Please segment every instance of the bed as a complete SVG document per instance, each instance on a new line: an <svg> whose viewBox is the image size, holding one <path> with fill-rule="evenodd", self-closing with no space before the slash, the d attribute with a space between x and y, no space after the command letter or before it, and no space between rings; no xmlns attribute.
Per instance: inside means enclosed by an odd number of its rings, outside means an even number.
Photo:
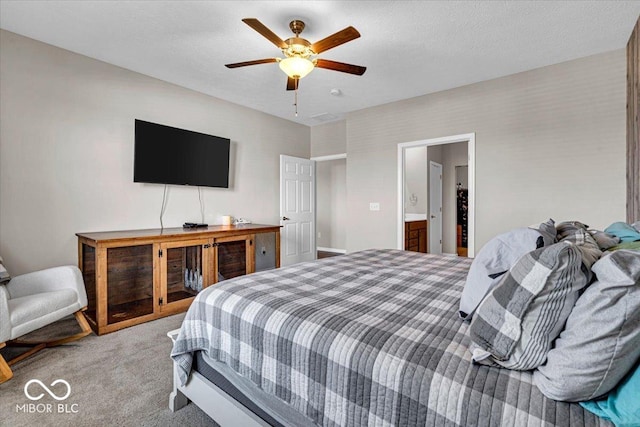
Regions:
<svg viewBox="0 0 640 427"><path fill-rule="evenodd" d="M531 371L522 372L472 364L468 324L458 317L458 305L471 260L467 258L434 255L395 250L368 250L350 254L259 273L227 281L201 292L190 308L179 331L173 334L174 387L170 400L171 410L177 410L191 400L222 425L276 425L485 426L597 426L612 425L573 403L557 402L543 396L533 383Z"/></svg>

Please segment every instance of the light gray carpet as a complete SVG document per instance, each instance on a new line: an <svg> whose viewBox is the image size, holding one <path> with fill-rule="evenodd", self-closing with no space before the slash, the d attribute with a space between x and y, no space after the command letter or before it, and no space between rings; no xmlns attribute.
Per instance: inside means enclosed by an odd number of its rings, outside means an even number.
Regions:
<svg viewBox="0 0 640 427"><path fill-rule="evenodd" d="M216 424L203 412L192 403L173 414L168 408L168 398L172 387L171 340L165 335L169 330L178 329L185 314L180 314L135 326L99 337L93 334L73 343L44 350L25 360L13 365L14 378L0 385L0 426L167 426L211 426ZM71 394L66 400L58 402L37 384L30 385L29 392L33 397L45 392L44 398L33 402L24 395L24 386L30 379L38 379L48 386L57 379L65 379L71 385ZM43 336L49 339L74 333L80 331L74 318L69 318L53 324L25 337L34 339ZM52 413L26 413L18 411L18 405L30 404L52 404ZM58 413L58 403L66 404L68 409L77 409L77 413ZM62 383L50 388L59 395L63 395L66 389ZM5 349L0 352L4 355L16 349Z"/></svg>

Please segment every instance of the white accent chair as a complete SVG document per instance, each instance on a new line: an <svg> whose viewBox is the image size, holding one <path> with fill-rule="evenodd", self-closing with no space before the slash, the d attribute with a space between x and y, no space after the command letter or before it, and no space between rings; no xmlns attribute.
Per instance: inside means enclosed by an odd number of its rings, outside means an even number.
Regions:
<svg viewBox="0 0 640 427"><path fill-rule="evenodd" d="M18 362L44 348L62 344L77 340L91 333L91 329L82 312L87 309L87 298L81 272L76 266L62 266L43 270L14 277L8 283L0 285L0 349L6 346L31 347L29 351L7 361L0 354L0 383L7 381L14 376L10 366ZM59 320L73 313L82 330L80 333L61 339L45 342L21 342L16 339L35 330Z"/></svg>

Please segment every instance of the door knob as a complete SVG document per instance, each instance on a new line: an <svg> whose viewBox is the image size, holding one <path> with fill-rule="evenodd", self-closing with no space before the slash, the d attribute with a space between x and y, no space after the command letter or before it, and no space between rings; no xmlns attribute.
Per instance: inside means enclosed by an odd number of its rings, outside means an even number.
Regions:
<svg viewBox="0 0 640 427"><path fill-rule="evenodd" d="M285 216L283 216L282 219L283 221L287 221L291 219Z"/></svg>
<svg viewBox="0 0 640 427"><path fill-rule="evenodd" d="M430 216L432 220L433 219L437 217L433 215L432 215Z"/></svg>

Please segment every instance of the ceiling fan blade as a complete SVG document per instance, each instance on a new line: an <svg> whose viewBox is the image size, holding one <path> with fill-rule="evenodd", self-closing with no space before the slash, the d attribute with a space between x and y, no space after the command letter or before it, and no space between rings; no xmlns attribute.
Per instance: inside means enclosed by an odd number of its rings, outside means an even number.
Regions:
<svg viewBox="0 0 640 427"><path fill-rule="evenodd" d="M276 58L265 58L267 59L262 59L243 62L228 64L224 64L228 68L235 68L253 65L278 62Z"/></svg>
<svg viewBox="0 0 640 427"><path fill-rule="evenodd" d="M366 67L349 64L340 62L323 59L317 59L316 67L321 68L337 71L358 75L362 75L366 71Z"/></svg>
<svg viewBox="0 0 640 427"><path fill-rule="evenodd" d="M354 27L350 26L311 45L311 49L317 54L325 51L350 41L360 37L360 34Z"/></svg>
<svg viewBox="0 0 640 427"><path fill-rule="evenodd" d="M286 90L294 90L298 88L299 88L299 83L300 79L296 79L289 77L288 77L287 81L287 85Z"/></svg>
<svg viewBox="0 0 640 427"><path fill-rule="evenodd" d="M287 44L278 36L274 33L257 19L253 18L246 18L241 20L274 44L281 49L287 48Z"/></svg>

